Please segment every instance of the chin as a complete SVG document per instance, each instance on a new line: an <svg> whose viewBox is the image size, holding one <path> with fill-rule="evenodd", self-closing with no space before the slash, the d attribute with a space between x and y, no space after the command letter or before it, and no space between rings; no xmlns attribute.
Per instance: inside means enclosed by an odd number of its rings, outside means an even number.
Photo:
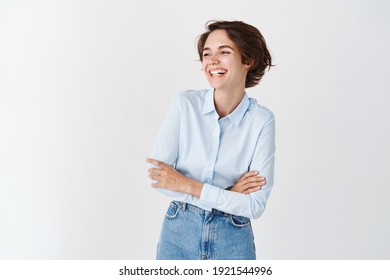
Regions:
<svg viewBox="0 0 390 280"><path fill-rule="evenodd" d="M222 83L215 81L209 81L211 80L208 81L210 86L211 87L215 89L218 89L222 87L223 87L223 83Z"/></svg>

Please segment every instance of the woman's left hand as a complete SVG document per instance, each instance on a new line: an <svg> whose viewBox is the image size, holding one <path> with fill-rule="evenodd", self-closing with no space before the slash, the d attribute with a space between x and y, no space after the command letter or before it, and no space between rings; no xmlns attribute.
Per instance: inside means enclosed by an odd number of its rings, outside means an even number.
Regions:
<svg viewBox="0 0 390 280"><path fill-rule="evenodd" d="M199 182L185 176L179 172L173 167L155 159L147 158L146 161L158 167L148 169L149 174L149 178L159 182L152 183L152 187L157 188L163 188L178 192L188 193L193 195L199 198L203 185Z"/></svg>
<svg viewBox="0 0 390 280"><path fill-rule="evenodd" d="M258 171L252 171L245 173L240 179L230 190L236 192L247 194L258 191L262 188L262 186L266 184L266 179L262 176L260 176Z"/></svg>

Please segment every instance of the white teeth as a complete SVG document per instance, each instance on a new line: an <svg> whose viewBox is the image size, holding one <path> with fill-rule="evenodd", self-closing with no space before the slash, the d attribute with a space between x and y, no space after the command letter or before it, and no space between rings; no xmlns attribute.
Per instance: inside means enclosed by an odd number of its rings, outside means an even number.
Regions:
<svg viewBox="0 0 390 280"><path fill-rule="evenodd" d="M226 73L226 71L221 69L217 69L215 70L211 70L210 73L212 76L218 76Z"/></svg>

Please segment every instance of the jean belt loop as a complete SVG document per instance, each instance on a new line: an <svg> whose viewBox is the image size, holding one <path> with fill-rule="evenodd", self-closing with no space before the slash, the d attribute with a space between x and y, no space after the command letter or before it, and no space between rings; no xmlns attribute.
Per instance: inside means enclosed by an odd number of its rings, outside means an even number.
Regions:
<svg viewBox="0 0 390 280"><path fill-rule="evenodd" d="M186 203L184 202L180 202L180 205L179 206L182 211L185 211L186 209Z"/></svg>

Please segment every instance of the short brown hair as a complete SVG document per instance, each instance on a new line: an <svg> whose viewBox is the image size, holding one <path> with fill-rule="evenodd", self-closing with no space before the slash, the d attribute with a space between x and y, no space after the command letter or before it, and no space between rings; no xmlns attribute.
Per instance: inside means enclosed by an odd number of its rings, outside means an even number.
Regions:
<svg viewBox="0 0 390 280"><path fill-rule="evenodd" d="M253 26L240 21L210 21L206 23L206 32L200 35L197 45L199 55L201 62L203 59L203 48L210 33L216 30L224 30L227 32L228 36L237 46L241 55L243 64L250 63L250 67L246 77L245 88L253 87L259 83L264 74L266 69L272 66L272 60L264 38L258 29Z"/></svg>

